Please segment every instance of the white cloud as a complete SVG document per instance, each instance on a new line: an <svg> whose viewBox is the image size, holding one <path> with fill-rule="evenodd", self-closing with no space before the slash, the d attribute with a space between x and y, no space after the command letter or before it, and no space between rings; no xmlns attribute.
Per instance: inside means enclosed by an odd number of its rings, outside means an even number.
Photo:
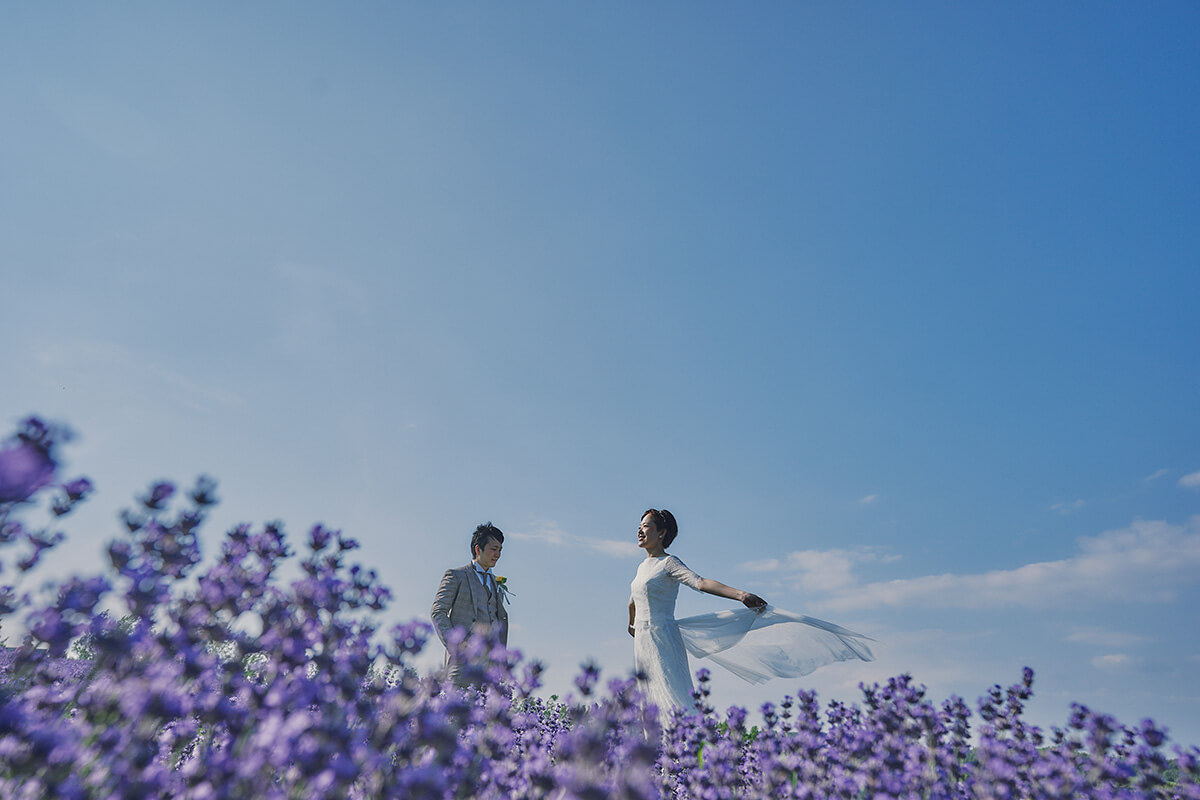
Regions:
<svg viewBox="0 0 1200 800"><path fill-rule="evenodd" d="M848 551L835 550L831 551L800 551L789 554L786 565L794 572L795 580L804 591L833 591L854 583L853 567L857 559L855 553Z"/></svg>
<svg viewBox="0 0 1200 800"><path fill-rule="evenodd" d="M1200 489L1200 470L1186 475L1180 478L1177 484L1181 487L1191 489Z"/></svg>
<svg viewBox="0 0 1200 800"><path fill-rule="evenodd" d="M780 569L784 563L777 559L771 558L762 560L746 562L740 565L740 569L752 572L772 572Z"/></svg>
<svg viewBox="0 0 1200 800"><path fill-rule="evenodd" d="M1051 510L1057 511L1059 513L1065 515L1081 509L1086 505L1086 501L1081 499L1077 499L1069 502L1062 502L1056 503L1051 506Z"/></svg>
<svg viewBox="0 0 1200 800"><path fill-rule="evenodd" d="M1014 569L972 574L944 574L859 585L843 580L822 607L841 611L883 607L971 608L975 609L1023 606L1035 609L1081 603L1108 603L1120 601L1165 602L1173 599L1178 588L1200 581L1200 517L1194 517L1182 526L1159 521L1138 521L1126 528L1079 539L1079 553L1067 559L1027 564Z"/></svg>
<svg viewBox="0 0 1200 800"><path fill-rule="evenodd" d="M642 555L636 544L618 540L594 539L583 537L576 537L575 541L581 546L607 556L618 558L638 557Z"/></svg>
<svg viewBox="0 0 1200 800"><path fill-rule="evenodd" d="M1142 479L1146 482L1151 482L1163 477L1168 473L1168 469L1160 469Z"/></svg>
<svg viewBox="0 0 1200 800"><path fill-rule="evenodd" d="M1151 641L1151 638L1143 635L1117 631L1112 631L1099 628L1084 628L1073 631L1065 640L1072 643L1097 645L1114 648L1120 648Z"/></svg>
<svg viewBox="0 0 1200 800"><path fill-rule="evenodd" d="M874 494L869 494L869 495L862 497L858 502L863 505L871 505L876 503L879 499L878 495Z"/></svg>
<svg viewBox="0 0 1200 800"><path fill-rule="evenodd" d="M625 558L638 557L641 553L634 542L620 540L596 539L572 534L564 531L554 522L540 524L533 531L515 531L505 534L519 540L558 546L567 546L578 547L607 556L615 558Z"/></svg>
<svg viewBox="0 0 1200 800"><path fill-rule="evenodd" d="M749 571L782 573L781 578L794 589L803 592L836 592L846 587L858 585L853 571L856 564L870 562L883 562L897 560L897 556L884 555L878 548L857 548L852 550L796 551L788 554L783 560L769 559L742 563L739 568Z"/></svg>
<svg viewBox="0 0 1200 800"><path fill-rule="evenodd" d="M1115 653L1094 657L1091 661L1092 666L1100 670L1107 672L1125 672L1137 666L1141 663L1141 659L1124 653Z"/></svg>

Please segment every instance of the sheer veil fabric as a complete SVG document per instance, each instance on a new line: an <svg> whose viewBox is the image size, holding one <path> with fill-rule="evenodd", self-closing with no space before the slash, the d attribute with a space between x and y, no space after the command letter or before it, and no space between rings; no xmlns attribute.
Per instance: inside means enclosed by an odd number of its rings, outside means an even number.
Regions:
<svg viewBox="0 0 1200 800"><path fill-rule="evenodd" d="M631 601L635 607L634 666L644 677L643 688L649 701L663 710L692 707L692 683L687 654L716 663L748 682L761 683L774 677L798 678L834 661L873 660L869 638L829 622L774 608L759 612L744 607L675 620L674 612L680 583L697 590L702 579L674 555L646 558L640 565L631 586Z"/></svg>
<svg viewBox="0 0 1200 800"><path fill-rule="evenodd" d="M820 667L838 661L856 660L871 661L874 657L868 645L869 638L832 623L808 616L769 607L761 613L744 607L685 618L677 621L686 649L694 656L715 662L744 680L758 684L775 677L794 678L809 674Z"/></svg>

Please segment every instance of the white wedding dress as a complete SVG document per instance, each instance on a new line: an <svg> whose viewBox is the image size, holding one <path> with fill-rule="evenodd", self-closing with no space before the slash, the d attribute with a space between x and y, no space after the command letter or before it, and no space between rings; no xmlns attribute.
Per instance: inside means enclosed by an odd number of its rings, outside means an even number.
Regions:
<svg viewBox="0 0 1200 800"><path fill-rule="evenodd" d="M646 558L640 565L631 586L631 598L635 611L634 657L636 670L646 676L642 687L649 701L663 710L693 707L689 654L715 662L751 683L761 683L772 677L799 677L831 662L855 659L873 660L867 637L818 619L771 608L760 613L744 607L675 620L674 612L680 583L697 590L702 579L673 555Z"/></svg>

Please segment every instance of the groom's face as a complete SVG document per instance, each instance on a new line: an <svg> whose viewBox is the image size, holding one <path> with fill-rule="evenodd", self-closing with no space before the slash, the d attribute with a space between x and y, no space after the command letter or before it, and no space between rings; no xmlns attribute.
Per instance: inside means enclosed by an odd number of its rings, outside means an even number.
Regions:
<svg viewBox="0 0 1200 800"><path fill-rule="evenodd" d="M492 569L496 564L501 556L502 546L500 542L493 538L489 538L483 547L476 547L476 559L481 566L486 569Z"/></svg>

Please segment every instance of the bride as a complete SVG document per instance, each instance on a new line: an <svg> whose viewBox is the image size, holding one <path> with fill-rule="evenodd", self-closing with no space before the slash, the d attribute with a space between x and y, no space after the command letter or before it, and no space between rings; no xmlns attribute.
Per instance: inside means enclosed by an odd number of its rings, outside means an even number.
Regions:
<svg viewBox="0 0 1200 800"><path fill-rule="evenodd" d="M635 668L642 677L647 699L664 713L672 708L689 709L693 703L688 653L718 663L749 682L760 683L772 677L799 677L831 662L850 659L873 660L866 637L822 620L770 608L763 598L696 574L675 556L665 552L679 534L675 518L668 510L648 509L642 516L638 531L638 546L647 552L631 585L628 632L634 639ZM674 611L680 583L695 590L738 601L746 607L675 620Z"/></svg>

